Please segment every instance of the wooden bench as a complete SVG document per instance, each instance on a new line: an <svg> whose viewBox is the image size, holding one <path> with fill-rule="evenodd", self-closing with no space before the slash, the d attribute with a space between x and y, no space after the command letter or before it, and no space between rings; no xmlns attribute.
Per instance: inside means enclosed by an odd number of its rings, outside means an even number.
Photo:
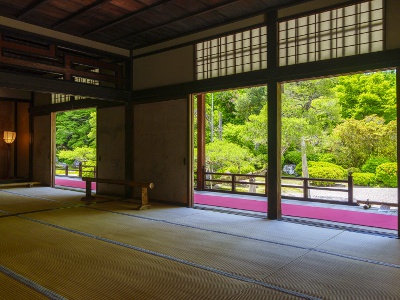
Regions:
<svg viewBox="0 0 400 300"><path fill-rule="evenodd" d="M136 182L127 180L107 179L100 178L96 178L82 177L82 181L86 181L86 196L80 200L85 201L93 200L96 198L91 193L91 182L102 183L113 184L129 186L132 188L132 196L133 194L133 187L141 187L141 205L137 208L140 210L147 209L151 207L148 203L148 188L153 189L154 185L153 183Z"/></svg>

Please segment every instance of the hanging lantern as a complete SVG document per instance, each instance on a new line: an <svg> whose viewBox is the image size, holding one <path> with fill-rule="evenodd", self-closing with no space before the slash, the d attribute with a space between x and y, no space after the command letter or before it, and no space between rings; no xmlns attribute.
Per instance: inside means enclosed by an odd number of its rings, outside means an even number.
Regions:
<svg viewBox="0 0 400 300"><path fill-rule="evenodd" d="M9 144L13 143L16 137L16 132L8 131L4 131L4 135L3 138L6 143Z"/></svg>

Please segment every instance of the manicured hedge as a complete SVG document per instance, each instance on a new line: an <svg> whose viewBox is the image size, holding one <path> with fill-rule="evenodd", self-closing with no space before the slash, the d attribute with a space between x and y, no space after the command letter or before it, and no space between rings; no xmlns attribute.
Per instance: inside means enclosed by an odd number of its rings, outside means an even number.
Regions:
<svg viewBox="0 0 400 300"><path fill-rule="evenodd" d="M353 179L354 185L363 186L374 186L376 183L375 174L373 173L366 173L356 172L351 175L353 175Z"/></svg>
<svg viewBox="0 0 400 300"><path fill-rule="evenodd" d="M388 162L390 163L384 163L380 165L376 168L376 182L381 183L385 186L390 187L397 187L397 163L393 162Z"/></svg>
<svg viewBox="0 0 400 300"><path fill-rule="evenodd" d="M336 179L345 179L347 174L346 170L342 167L328 162L319 162L309 161L308 166L309 177L312 178ZM334 183L319 181L314 181L310 183L316 186L330 186L334 185ZM296 172L301 175L302 172L302 165L300 164L296 166Z"/></svg>
<svg viewBox="0 0 400 300"><path fill-rule="evenodd" d="M378 166L384 163L390 162L391 161L387 158L383 157L370 157L361 168L362 172L367 173L375 173Z"/></svg>

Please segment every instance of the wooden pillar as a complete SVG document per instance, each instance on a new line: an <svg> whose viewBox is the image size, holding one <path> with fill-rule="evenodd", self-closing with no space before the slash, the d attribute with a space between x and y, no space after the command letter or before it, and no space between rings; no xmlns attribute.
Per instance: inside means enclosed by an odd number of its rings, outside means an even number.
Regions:
<svg viewBox="0 0 400 300"><path fill-rule="evenodd" d="M125 106L125 180L134 180L133 176L134 162L133 160L134 156L134 146L133 148L134 140L133 130L134 124L134 106L130 100ZM133 78L132 80L133 72L133 50L130 50L130 55L129 59L127 63L126 74L126 86L131 92L133 89ZM134 196L131 188L125 187L125 195L127 198L131 198Z"/></svg>
<svg viewBox="0 0 400 300"><path fill-rule="evenodd" d="M134 106L131 102L125 105L125 180L134 180L133 175L133 160L134 152L133 154L134 149L133 145L134 141L133 130L134 122L133 117L134 119ZM125 187L125 197L129 198L133 197L132 191L129 187Z"/></svg>
<svg viewBox="0 0 400 300"><path fill-rule="evenodd" d="M400 168L400 138L399 140L400 134L400 106L399 108L400 100L400 67L396 67L396 91L397 107L396 105L397 113L397 170L399 170ZM400 177L398 174L397 185L397 200L398 208L400 208ZM400 213L398 213L398 224L397 233L399 239L400 237Z"/></svg>
<svg viewBox="0 0 400 300"><path fill-rule="evenodd" d="M204 190L204 179L205 157L205 102L206 94L198 94L197 97L197 190Z"/></svg>
<svg viewBox="0 0 400 300"><path fill-rule="evenodd" d="M268 219L276 219L281 218L281 135L281 94L280 83L274 79L268 80L268 180L267 184L268 192ZM267 61L268 69L271 70L278 68L278 26L277 11L272 11L267 14L267 26L268 30L267 41Z"/></svg>
<svg viewBox="0 0 400 300"><path fill-rule="evenodd" d="M268 184L268 219L276 219L281 218L281 152L281 115L280 84L276 82L268 83Z"/></svg>

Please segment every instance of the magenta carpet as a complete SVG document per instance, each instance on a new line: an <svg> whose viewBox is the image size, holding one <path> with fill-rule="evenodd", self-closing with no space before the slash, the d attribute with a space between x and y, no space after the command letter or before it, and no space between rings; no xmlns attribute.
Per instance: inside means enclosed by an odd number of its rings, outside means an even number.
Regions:
<svg viewBox="0 0 400 300"><path fill-rule="evenodd" d="M360 212L341 209L326 208L292 204L288 204L282 203L282 215L287 216L299 217L315 219L345 223L349 224L366 226L386 229L397 230L397 216L364 212ZM194 204L201 204L236 209L246 210L258 212L267 212L267 202L248 199L199 194L195 194L194 199Z"/></svg>
<svg viewBox="0 0 400 300"><path fill-rule="evenodd" d="M86 182L81 180L80 178L78 179L73 180L69 179L56 178L55 180L55 184L59 186L61 186L77 188L85 189L86 187ZM96 183L91 183L91 188L92 190L96 190Z"/></svg>

